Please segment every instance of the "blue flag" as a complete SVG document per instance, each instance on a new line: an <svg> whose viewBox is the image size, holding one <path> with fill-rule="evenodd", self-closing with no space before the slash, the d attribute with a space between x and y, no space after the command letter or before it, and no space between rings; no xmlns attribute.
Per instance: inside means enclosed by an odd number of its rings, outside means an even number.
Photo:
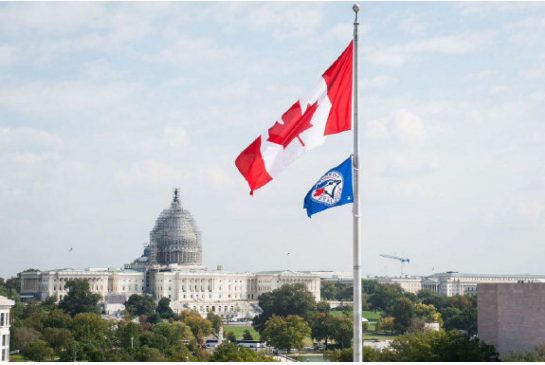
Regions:
<svg viewBox="0 0 545 365"><path fill-rule="evenodd" d="M350 157L338 166L331 169L323 175L306 195L304 201L304 207L307 211L307 215L310 217L314 214L333 207L351 203L353 203L352 172L352 157Z"/></svg>

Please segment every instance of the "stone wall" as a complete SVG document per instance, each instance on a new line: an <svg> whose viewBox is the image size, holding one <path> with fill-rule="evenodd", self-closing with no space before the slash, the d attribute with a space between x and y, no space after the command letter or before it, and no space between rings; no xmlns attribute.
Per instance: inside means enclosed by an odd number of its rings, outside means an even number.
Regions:
<svg viewBox="0 0 545 365"><path fill-rule="evenodd" d="M481 340L496 347L501 356L505 357L515 352L532 351L536 345L545 343L545 283L500 283L496 284L478 284L477 290L478 294L478 335Z"/></svg>

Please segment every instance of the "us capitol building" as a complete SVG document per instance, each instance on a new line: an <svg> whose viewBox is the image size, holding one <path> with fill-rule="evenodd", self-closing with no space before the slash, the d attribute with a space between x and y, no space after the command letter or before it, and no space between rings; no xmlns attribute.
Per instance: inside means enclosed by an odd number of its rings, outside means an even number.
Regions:
<svg viewBox="0 0 545 365"><path fill-rule="evenodd" d="M260 312L257 300L260 295L278 288L285 284L303 283L318 301L320 297L320 276L315 274L289 271L269 271L253 273L225 272L221 266L211 272L202 266L202 251L201 234L190 212L182 207L176 188L170 207L161 212L150 234L150 241L141 256L121 269L90 268L85 270L61 269L20 273L22 297L44 300L51 296L61 300L67 293L65 286L66 282L73 279L85 279L89 281L91 291L100 294L105 308L122 308L122 305L131 294L151 294L157 301L164 297L171 299L171 308L178 312L184 309L197 310L202 316L211 311L225 319L244 318L251 318Z"/></svg>

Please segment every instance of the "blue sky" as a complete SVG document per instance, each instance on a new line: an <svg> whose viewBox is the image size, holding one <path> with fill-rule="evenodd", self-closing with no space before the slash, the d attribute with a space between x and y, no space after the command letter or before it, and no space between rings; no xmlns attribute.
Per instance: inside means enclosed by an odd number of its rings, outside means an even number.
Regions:
<svg viewBox="0 0 545 365"><path fill-rule="evenodd" d="M8 276L29 267L44 269L63 267L118 267L139 256L160 211L169 205L174 187L181 188L184 206L191 211L203 233L204 261L209 268L219 264L232 271L283 269L351 271L351 206L343 206L308 219L302 207L305 193L322 173L344 160L351 151L351 132L329 138L325 145L306 154L273 182L249 197L247 185L234 166L234 158L298 98L310 90L351 39L353 14L349 3L4 3L0 4L0 246L2 261L0 276ZM381 253L410 256L407 272L415 275L448 270L467 272L543 273L545 226L545 126L543 122L545 94L545 5L541 3L361 3L360 91L363 167L363 273L397 275L400 265L379 257Z"/></svg>

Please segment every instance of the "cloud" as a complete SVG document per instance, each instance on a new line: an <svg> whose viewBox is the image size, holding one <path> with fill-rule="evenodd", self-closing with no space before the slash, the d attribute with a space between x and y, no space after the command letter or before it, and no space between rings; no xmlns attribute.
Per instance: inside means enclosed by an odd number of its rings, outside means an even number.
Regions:
<svg viewBox="0 0 545 365"><path fill-rule="evenodd" d="M367 56L370 62L387 66L401 66L412 56L425 53L433 53L455 55L461 55L476 51L482 50L484 45L491 40L494 35L492 32L484 32L480 33L469 33L457 35L441 36L434 37L412 41L407 43L388 46L372 46L364 47L363 51Z"/></svg>
<svg viewBox="0 0 545 365"><path fill-rule="evenodd" d="M189 136L185 128L181 127L167 127L164 131L164 137L170 147L174 148L178 148L185 147L189 142Z"/></svg>
<svg viewBox="0 0 545 365"><path fill-rule="evenodd" d="M383 170L381 175L384 176L399 178L399 177L425 175L434 172L438 167L438 162L436 159L432 159L428 157L420 159L414 156L404 156L393 157L393 161L389 162Z"/></svg>
<svg viewBox="0 0 545 365"><path fill-rule="evenodd" d="M114 182L120 187L137 186L141 186L165 188L188 181L185 185L191 184L195 184L201 187L205 186L218 191L224 191L232 188L235 184L235 174L232 169L227 173L222 167L216 166L208 166L194 169L182 168L184 167L176 168L167 163L153 159L144 159L133 163L127 168L117 172L114 177Z"/></svg>
<svg viewBox="0 0 545 365"><path fill-rule="evenodd" d="M180 181L182 180L185 174L179 169L172 168L171 166L166 163L152 159L146 159L132 163L129 168L120 170L115 174L114 179L115 183L121 186L143 185L160 186L162 187L171 186L173 182Z"/></svg>
<svg viewBox="0 0 545 365"><path fill-rule="evenodd" d="M339 23L332 27L328 32L330 36L341 41L345 41L351 39L351 38L353 34L353 26L352 24L347 22L342 22L344 23Z"/></svg>
<svg viewBox="0 0 545 365"><path fill-rule="evenodd" d="M530 199L523 197L516 198L512 197L503 199L495 207L488 209L483 218L483 223L489 227L500 227L509 229L522 230L540 227L545 220L545 205L542 200Z"/></svg>
<svg viewBox="0 0 545 365"><path fill-rule="evenodd" d="M19 51L15 47L7 45L0 45L0 66L4 66L12 64L16 59L17 51Z"/></svg>
<svg viewBox="0 0 545 365"><path fill-rule="evenodd" d="M213 38L199 37L179 36L177 40L173 44L166 47L159 51L157 55L150 57L150 60L154 61L181 64L197 63L214 61L219 62L232 58L236 55L235 50L227 47L220 46Z"/></svg>
<svg viewBox="0 0 545 365"><path fill-rule="evenodd" d="M38 82L25 82L9 85L7 84L0 88L0 105L20 113L40 116L45 115L55 115L107 108L125 101L135 94L139 89L136 85L118 82L101 83L78 81L57 81L52 83Z"/></svg>
<svg viewBox="0 0 545 365"><path fill-rule="evenodd" d="M497 77L499 74L499 72L495 70L481 70L481 71L470 73L463 77L464 81L473 82L481 82L484 80L489 80L489 79Z"/></svg>
<svg viewBox="0 0 545 365"><path fill-rule="evenodd" d="M14 128L0 128L0 150L18 151L22 150L33 149L60 150L64 147L64 143L61 137L57 135L29 127L18 127Z"/></svg>
<svg viewBox="0 0 545 365"><path fill-rule="evenodd" d="M362 87L378 88L382 88L388 86L394 85L394 84L398 83L399 79L390 76L384 75L378 75L372 78L363 80L362 85Z"/></svg>
<svg viewBox="0 0 545 365"><path fill-rule="evenodd" d="M408 12L401 16L400 20L399 25L400 30L410 34L421 35L425 33L428 27L427 24L420 20L418 16L413 12Z"/></svg>
<svg viewBox="0 0 545 365"><path fill-rule="evenodd" d="M421 140L426 137L426 133L422 119L414 113L406 109L401 109L384 118L373 120L369 122L368 129L368 133L369 137L375 139L392 138L396 138L403 141L414 141Z"/></svg>
<svg viewBox="0 0 545 365"><path fill-rule="evenodd" d="M60 33L67 33L77 31L82 25L89 24L93 24L103 16L103 4L88 2L66 3L30 3L20 3L9 6L3 4L0 14L0 27L9 30L19 31L23 29L30 29L42 31L54 31Z"/></svg>
<svg viewBox="0 0 545 365"><path fill-rule="evenodd" d="M296 39L307 38L316 35L319 31L322 25L324 17L323 5L319 3L284 3L280 2L268 3L240 3L235 2L227 4L219 4L205 8L202 14L201 19L215 20L215 23L225 31L230 32L237 30L247 31L248 29L254 31L258 30L267 32L277 39Z"/></svg>

